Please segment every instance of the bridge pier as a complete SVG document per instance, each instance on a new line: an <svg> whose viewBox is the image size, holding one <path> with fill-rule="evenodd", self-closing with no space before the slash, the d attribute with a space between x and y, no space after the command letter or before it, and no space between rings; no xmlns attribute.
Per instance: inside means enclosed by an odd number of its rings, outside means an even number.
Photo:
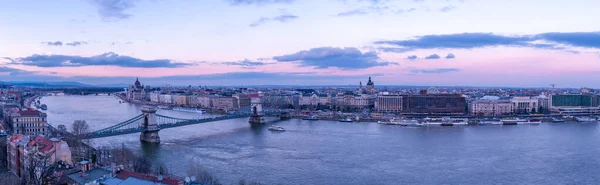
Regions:
<svg viewBox="0 0 600 185"><path fill-rule="evenodd" d="M254 115L249 118L249 123L252 124L262 124L266 123L263 117L259 115Z"/></svg>
<svg viewBox="0 0 600 185"><path fill-rule="evenodd" d="M148 107L144 107L143 109L142 107L142 112L144 115L142 126L142 127L146 129L140 134L140 139L142 142L155 143L160 143L160 138L158 133L160 129L157 122L156 113L157 110L153 108Z"/></svg>
<svg viewBox="0 0 600 185"><path fill-rule="evenodd" d="M261 98L252 98L251 101L251 109L252 115L249 119L249 123L252 124L262 124L266 123L263 117L264 114L262 106L262 102Z"/></svg>

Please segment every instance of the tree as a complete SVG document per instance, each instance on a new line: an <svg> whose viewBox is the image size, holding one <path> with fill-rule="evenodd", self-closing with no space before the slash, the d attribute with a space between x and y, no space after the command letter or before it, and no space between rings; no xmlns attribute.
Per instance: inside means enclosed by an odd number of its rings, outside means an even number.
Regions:
<svg viewBox="0 0 600 185"><path fill-rule="evenodd" d="M89 133L90 132L89 127L85 120L75 120L72 125L72 134L78 136Z"/></svg>
<svg viewBox="0 0 600 185"><path fill-rule="evenodd" d="M57 128L57 129L61 134L66 133L67 133L67 129L65 125L61 124L62 125L58 125Z"/></svg>
<svg viewBox="0 0 600 185"><path fill-rule="evenodd" d="M0 142L0 172L1 174L4 170L8 169L7 159L8 155L7 146L7 140L5 139L1 139Z"/></svg>
<svg viewBox="0 0 600 185"><path fill-rule="evenodd" d="M47 178L52 174L51 169L51 165L48 157L43 155L42 153L41 155L35 154L28 154L25 166L25 174L23 174L27 176L27 181L31 184L38 185L47 184Z"/></svg>
<svg viewBox="0 0 600 185"><path fill-rule="evenodd" d="M151 171L150 166L150 161L145 157L138 157L133 161L132 165L133 171L140 173L148 173Z"/></svg>
<svg viewBox="0 0 600 185"><path fill-rule="evenodd" d="M221 185L221 184L216 177L213 176L205 170L197 166L193 166L193 165L189 167L188 170L187 174L190 176L194 176L196 177L196 181L195 182L207 185Z"/></svg>

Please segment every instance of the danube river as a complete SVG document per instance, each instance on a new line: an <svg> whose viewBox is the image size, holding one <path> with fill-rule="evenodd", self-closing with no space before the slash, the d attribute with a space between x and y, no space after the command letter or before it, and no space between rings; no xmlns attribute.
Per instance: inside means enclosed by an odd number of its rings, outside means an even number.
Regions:
<svg viewBox="0 0 600 185"><path fill-rule="evenodd" d="M245 118L160 130L162 142L157 148L140 144L139 134L94 139L94 145L120 147L122 143L127 147L154 160L166 163L179 175L183 175L190 165L202 166L226 184L236 184L241 178L250 181L259 181L265 184L486 184L596 184L600 181L600 127L595 123L554 123L535 125L501 126L475 126L412 128L368 123L343 123L331 121L314 121L290 120L273 123L287 128L286 132L278 133L269 131L265 128L251 128ZM51 96L42 98L42 102L48 105L48 121L53 125L63 124L70 125L75 119L85 119L93 130L104 128L140 114L141 106L121 103L113 96ZM198 114L159 110L160 114L178 117L198 117Z"/></svg>

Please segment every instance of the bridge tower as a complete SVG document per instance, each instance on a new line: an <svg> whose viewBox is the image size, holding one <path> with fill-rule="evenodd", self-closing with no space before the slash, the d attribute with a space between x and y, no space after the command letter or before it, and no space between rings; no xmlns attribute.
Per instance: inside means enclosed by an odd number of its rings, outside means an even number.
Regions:
<svg viewBox="0 0 600 185"><path fill-rule="evenodd" d="M145 107L141 109L141 110L144 115L142 125L141 125L144 129L141 134L140 136L140 140L144 142L155 143L160 143L160 138L158 133L160 129L157 120L156 113L157 109L149 107Z"/></svg>
<svg viewBox="0 0 600 185"><path fill-rule="evenodd" d="M265 122L264 117L263 119L264 114L262 106L262 98L260 97L254 97L252 98L251 99L251 111L252 115L249 119L249 123L254 124L264 124Z"/></svg>

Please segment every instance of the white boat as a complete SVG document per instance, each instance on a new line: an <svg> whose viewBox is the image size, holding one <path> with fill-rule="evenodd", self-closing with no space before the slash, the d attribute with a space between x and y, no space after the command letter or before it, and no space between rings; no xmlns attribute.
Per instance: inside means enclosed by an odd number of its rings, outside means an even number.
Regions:
<svg viewBox="0 0 600 185"><path fill-rule="evenodd" d="M575 120L579 122L592 122L597 121L596 119L589 117L575 117Z"/></svg>
<svg viewBox="0 0 600 185"><path fill-rule="evenodd" d="M195 108L178 107L176 107L171 110L186 112L195 112L204 114L205 112L204 110Z"/></svg>
<svg viewBox="0 0 600 185"><path fill-rule="evenodd" d="M158 106L157 107L157 108L162 109L166 109L167 110L171 109L171 107L164 105L160 105Z"/></svg>
<svg viewBox="0 0 600 185"><path fill-rule="evenodd" d="M397 120L394 118L393 118L388 121L378 121L379 124L390 125L400 125L402 124L401 121Z"/></svg>
<svg viewBox="0 0 600 185"><path fill-rule="evenodd" d="M560 119L556 118L552 118L552 122L557 123L561 122L565 122L565 120Z"/></svg>
<svg viewBox="0 0 600 185"><path fill-rule="evenodd" d="M347 117L347 118L339 120L341 122L353 122L353 120L351 118Z"/></svg>
<svg viewBox="0 0 600 185"><path fill-rule="evenodd" d="M517 122L517 124L526 124L533 125L537 125L541 123L541 120L537 119L532 119L525 121Z"/></svg>
<svg viewBox="0 0 600 185"><path fill-rule="evenodd" d="M503 122L503 125L516 125L520 122L526 122L527 120L516 118L510 118L506 119L502 119L501 122Z"/></svg>
<svg viewBox="0 0 600 185"><path fill-rule="evenodd" d="M286 130L282 127L278 126L270 126L268 129L268 130L273 131L278 131L282 132Z"/></svg>
<svg viewBox="0 0 600 185"><path fill-rule="evenodd" d="M483 125L501 125L504 123L501 121L482 121L478 124Z"/></svg>
<svg viewBox="0 0 600 185"><path fill-rule="evenodd" d="M401 120L401 125L404 126L416 126L418 127L423 126L427 126L427 123L423 122L419 122L418 120L403 120L402 122Z"/></svg>

